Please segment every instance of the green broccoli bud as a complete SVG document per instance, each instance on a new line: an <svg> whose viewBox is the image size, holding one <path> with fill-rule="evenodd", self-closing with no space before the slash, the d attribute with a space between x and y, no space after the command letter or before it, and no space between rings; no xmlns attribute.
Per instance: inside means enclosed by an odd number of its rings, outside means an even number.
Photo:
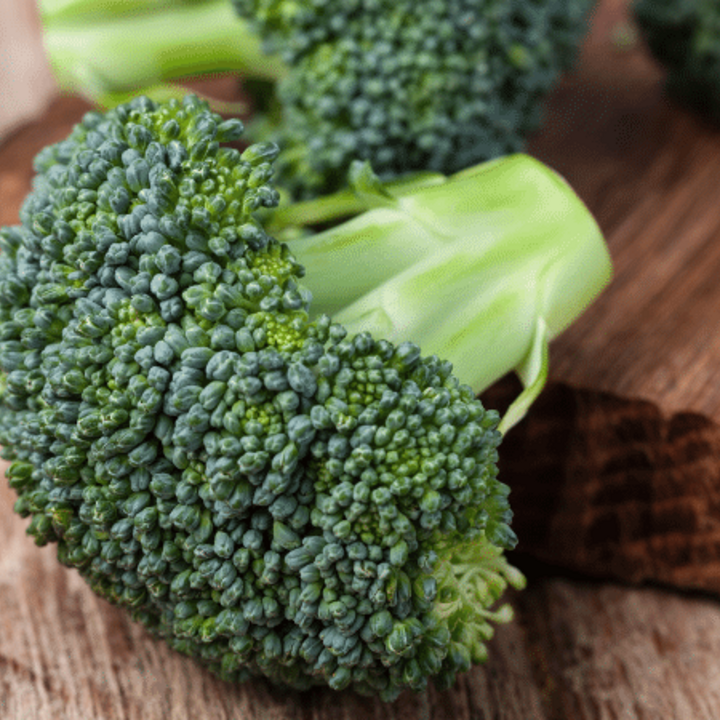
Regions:
<svg viewBox="0 0 720 720"><path fill-rule="evenodd" d="M720 6L713 0L635 0L631 10L653 55L667 70L667 87L670 94L676 99L716 122L720 123Z"/></svg>
<svg viewBox="0 0 720 720"><path fill-rule="evenodd" d="M394 343L365 332L352 333L326 315L311 316L310 294L300 282L306 268L260 224L260 212L279 203L272 179L276 145L254 145L243 152L221 145L238 138L243 126L210 113L207 104L191 96L159 104L143 97L105 113L89 112L64 141L46 148L36 157L34 188L20 211L20 226L0 230L0 441L11 464L7 476L18 497L16 512L31 519L28 530L38 544L57 543L59 561L78 570L97 594L130 610L135 618L179 651L198 658L223 678L240 681L256 675L298 688L325 685L393 698L405 688L423 689L431 676L443 685L483 657L492 624L509 620L509 609L495 607L505 587L524 583L502 554L515 544L507 488L497 479L498 414L485 408L447 362L404 340Z"/></svg>
<svg viewBox="0 0 720 720"><path fill-rule="evenodd" d="M530 3L525 0L428 0L348 1L328 7L326 2L293 3L286 0L233 0L240 15L264 37L267 48L279 54L290 70L277 86L277 118L259 134L267 134L283 148L278 163L279 178L297 196L309 196L341 187L352 159L370 160L383 180L417 170L453 173L482 161L522 150L528 135L538 127L541 117L541 103L561 72L572 65L591 3L585 0L546 0Z"/></svg>

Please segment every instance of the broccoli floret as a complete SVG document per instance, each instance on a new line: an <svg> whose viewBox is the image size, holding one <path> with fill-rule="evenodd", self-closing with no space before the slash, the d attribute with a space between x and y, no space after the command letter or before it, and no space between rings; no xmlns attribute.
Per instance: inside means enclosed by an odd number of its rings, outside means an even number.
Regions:
<svg viewBox="0 0 720 720"><path fill-rule="evenodd" d="M140 91L157 99L183 92L169 82L188 75L232 71L241 76L245 93L253 97L256 116L250 128L253 139L278 141L282 150L277 166L281 183L297 196L312 197L342 187L352 160L369 160L383 180L420 170L452 173L484 160L520 150L541 119L542 101L561 73L571 67L593 0L345 0L329 3L325 0L224 0L103 0L42 0L45 47L61 88L82 93L106 107L128 100ZM261 43L272 53L262 53Z"/></svg>
<svg viewBox="0 0 720 720"><path fill-rule="evenodd" d="M261 32L269 49L277 51L291 70L277 85L280 121L271 137L283 147L278 166L281 179L298 195L311 195L341 186L352 159L370 159L376 172L384 179L420 169L451 173L484 160L521 150L529 134L539 126L542 101L561 72L571 67L591 3L587 0L424 0L348 0L330 5L324 0L299 3L282 0L233 0L238 12Z"/></svg>
<svg viewBox="0 0 720 720"><path fill-rule="evenodd" d="M715 0L636 0L632 8L634 16L653 56L667 68L667 87L670 94L677 100L704 115L716 123L720 123L720 4Z"/></svg>
<svg viewBox="0 0 720 720"><path fill-rule="evenodd" d="M321 683L393 699L403 688L422 689L430 676L443 686L483 657L491 623L509 620L508 608L493 609L506 586L523 582L501 553L514 545L506 487L497 478L498 421L453 374L450 364L408 342L395 344L363 332L352 336L326 316L309 320L310 298L300 283L304 270L285 246L268 235L253 214L279 201L271 180L275 145L255 144L243 152L219 145L239 138L241 122L221 119L194 97L160 104L141 97L104 114L89 112L67 138L37 155L34 188L21 209L21 225L0 230L0 365L2 369L0 435L19 514L31 518L28 530L38 544L57 543L59 560L79 571L98 594L119 605L176 649L200 659L225 679L241 681L257 674L300 689Z"/></svg>

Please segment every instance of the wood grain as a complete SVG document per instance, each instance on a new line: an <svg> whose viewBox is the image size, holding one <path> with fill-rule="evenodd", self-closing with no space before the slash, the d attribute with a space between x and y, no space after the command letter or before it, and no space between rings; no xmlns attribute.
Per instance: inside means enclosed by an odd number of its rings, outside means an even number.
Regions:
<svg viewBox="0 0 720 720"><path fill-rule="evenodd" d="M537 668L536 681L541 682L547 720L636 720L709 720L718 716L720 667L717 661L719 636L717 631L718 605L713 601L684 598L674 594L648 589L628 589L611 585L600 586L558 579L537 583L521 598L519 619L526 631L528 650Z"/></svg>
<svg viewBox="0 0 720 720"><path fill-rule="evenodd" d="M693 411L720 421L720 384L716 380L720 359L720 288L716 281L720 265L720 210L718 206L717 174L720 163L720 132L670 103L663 92L663 76L641 44L624 52L612 48L613 29L626 18L625 0L609 0L601 4L578 70L553 95L544 129L532 145L532 153L562 173L593 212L606 235L615 266L615 277L609 290L552 346L552 377L574 385L652 401L666 414Z"/></svg>
<svg viewBox="0 0 720 720"><path fill-rule="evenodd" d="M621 53L612 44L613 29L626 18L624 0L602 0L577 72L565 81L549 103L545 126L532 145L533 153L565 175L598 218L606 234L616 266L615 281L584 318L552 346L553 381L525 423L511 431L503 447L502 474L511 487L522 554L515 556L531 574L528 590L512 597L517 620L498 629L490 648L490 662L462 677L453 691L406 694L393 704L318 689L305 693L280 690L261 681L229 686L151 637L121 611L95 596L75 573L58 565L52 547L36 548L23 531L27 523L12 513L13 494L3 485L0 498L0 717L10 720L133 720L142 718L224 720L714 720L720 717L720 607L714 598L559 576L551 565L632 582L651 580L720 592L720 506L720 390L714 382L719 350L718 234L720 217L714 185L720 154L720 136L665 100L661 73L640 46ZM30 158L45 144L60 139L89 107L79 99L57 99L42 121L25 127L0 148L0 224L12 224L31 180ZM507 403L515 387L508 379L487 394L492 405Z"/></svg>
<svg viewBox="0 0 720 720"><path fill-rule="evenodd" d="M623 399L617 395L555 383L542 395L530 425L510 434L504 442L500 465L503 478L512 488L513 525L520 539L519 551L557 567L561 566L593 575L636 583L647 581L720 593L720 433L715 422L698 413L677 413L667 418L653 402ZM495 388L485 399L491 404L503 404L513 391L509 383Z"/></svg>
<svg viewBox="0 0 720 720"><path fill-rule="evenodd" d="M650 581L720 593L720 300L720 211L716 178L720 165L720 131L670 103L663 92L663 74L640 43L625 52L613 48L613 31L628 19L626 0L608 0L600 4L577 73L567 78L549 102L546 124L531 146L534 154L564 175L594 213L607 238L616 272L609 289L551 347L551 384L526 421L509 433L501 458L501 474L511 487L521 551L554 565L633 582ZM509 380L486 395L489 405L502 404L513 388Z"/></svg>

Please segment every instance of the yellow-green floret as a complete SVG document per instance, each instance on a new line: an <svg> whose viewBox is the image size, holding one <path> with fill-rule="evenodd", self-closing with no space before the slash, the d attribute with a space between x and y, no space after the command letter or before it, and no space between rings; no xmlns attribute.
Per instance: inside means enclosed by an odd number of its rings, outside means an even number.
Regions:
<svg viewBox="0 0 720 720"><path fill-rule="evenodd" d="M257 674L301 689L318 683L393 698L404 688L423 689L431 676L444 685L483 656L491 621L507 620L507 610L494 608L507 583L522 583L501 553L514 544L506 487L497 480L498 421L453 374L450 365L406 342L397 346L364 333L353 337L326 316L309 321L309 293L299 284L304 268L253 218L253 211L278 203L271 181L274 145L255 145L242 152L219 145L240 136L240 122L222 120L194 97L158 105L143 97L103 114L89 112L66 140L43 151L36 160L36 183L21 212L21 225L0 231L0 365L2 369L0 435L19 514L32 518L28 530L38 544L57 543L60 561L79 570L96 593L121 606L178 650L198 658L227 680L243 680Z"/></svg>

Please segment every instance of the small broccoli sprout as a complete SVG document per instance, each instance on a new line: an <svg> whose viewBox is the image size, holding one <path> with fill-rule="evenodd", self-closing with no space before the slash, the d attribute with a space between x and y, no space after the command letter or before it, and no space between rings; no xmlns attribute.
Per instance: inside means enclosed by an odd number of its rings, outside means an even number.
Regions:
<svg viewBox="0 0 720 720"><path fill-rule="evenodd" d="M305 271L286 247L267 233L254 214L279 202L271 180L277 147L262 143L241 151L224 145L240 136L242 125L210 113L206 104L191 96L159 104L141 97L105 113L89 112L67 138L37 155L35 187L20 210L21 225L0 231L0 436L19 515L31 518L28 530L38 544L56 543L60 561L78 570L97 594L127 609L150 630L229 681L261 676L297 688L328 684L392 700L404 689L422 690L431 676L444 686L483 657L493 624L509 620L509 608L497 604L505 588L524 584L501 551L514 545L507 489L497 478L498 419L453 374L451 364L406 341L396 343L362 332L352 335L325 315L310 319L310 296L299 281Z"/></svg>

